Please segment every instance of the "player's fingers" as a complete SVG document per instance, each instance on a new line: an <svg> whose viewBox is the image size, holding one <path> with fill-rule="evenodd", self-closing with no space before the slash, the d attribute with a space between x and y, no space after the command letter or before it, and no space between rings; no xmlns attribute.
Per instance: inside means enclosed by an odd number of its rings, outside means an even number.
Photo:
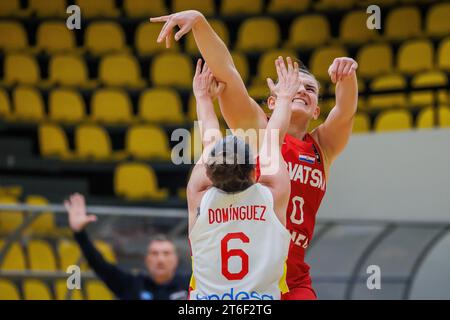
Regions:
<svg viewBox="0 0 450 320"><path fill-rule="evenodd" d="M288 56L286 59L288 67L288 73L290 73L290 75L293 71L294 70L291 57Z"/></svg>
<svg viewBox="0 0 450 320"><path fill-rule="evenodd" d="M205 60L205 64L204 62L202 72L203 74L207 72L207 70L209 70L208 66Z"/></svg>
<svg viewBox="0 0 450 320"><path fill-rule="evenodd" d="M279 80L283 80L284 79L284 75L282 73L280 63L280 58L278 58L275 60L275 64L277 75Z"/></svg>
<svg viewBox="0 0 450 320"><path fill-rule="evenodd" d="M183 37L183 35L184 35L189 32L191 28L190 27L189 25L186 25L182 27L175 35L175 40L177 41Z"/></svg>
<svg viewBox="0 0 450 320"><path fill-rule="evenodd" d="M87 215L87 220L90 222L96 222L97 220L97 216L93 215L89 215L88 217Z"/></svg>
<svg viewBox="0 0 450 320"><path fill-rule="evenodd" d="M195 73L194 77L196 77L201 73L202 65L202 60L200 57L197 61Z"/></svg>
<svg viewBox="0 0 450 320"><path fill-rule="evenodd" d="M226 86L226 84L222 82L218 82L217 90L217 94L220 95L222 93Z"/></svg>
<svg viewBox="0 0 450 320"><path fill-rule="evenodd" d="M273 93L275 89L275 85L272 79L271 78L267 78L267 82L269 89L272 95L272 93Z"/></svg>
<svg viewBox="0 0 450 320"><path fill-rule="evenodd" d="M170 48L171 46L172 40L172 36L173 34L172 29L169 29L168 36L167 34L165 41L166 39L165 43L166 41L166 48Z"/></svg>
<svg viewBox="0 0 450 320"><path fill-rule="evenodd" d="M286 77L288 72L286 66L284 59L281 56L280 58L280 62L279 60L280 65L280 69L284 77Z"/></svg>
<svg viewBox="0 0 450 320"><path fill-rule="evenodd" d="M352 63L346 63L343 69L342 76L345 77L348 75L349 75L350 71L351 71Z"/></svg>
<svg viewBox="0 0 450 320"><path fill-rule="evenodd" d="M164 22L168 20L171 16L172 15L166 15L162 16L149 18L150 22Z"/></svg>
<svg viewBox="0 0 450 320"><path fill-rule="evenodd" d="M164 25L158 37L157 43L163 42L161 41L166 38L169 32L170 31L171 31L176 24L174 21L168 20Z"/></svg>
<svg viewBox="0 0 450 320"><path fill-rule="evenodd" d="M344 61L340 61L337 67L337 73L336 71L337 77L337 81L338 81L342 80L343 76L343 71L346 65L346 62Z"/></svg>

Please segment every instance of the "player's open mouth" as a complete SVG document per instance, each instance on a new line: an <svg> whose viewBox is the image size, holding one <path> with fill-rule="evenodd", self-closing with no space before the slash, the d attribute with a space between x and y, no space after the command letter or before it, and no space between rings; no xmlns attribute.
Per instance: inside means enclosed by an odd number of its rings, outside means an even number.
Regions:
<svg viewBox="0 0 450 320"><path fill-rule="evenodd" d="M296 98L291 101L295 103L300 103L300 102L306 105L308 105L308 103L305 99L301 98Z"/></svg>

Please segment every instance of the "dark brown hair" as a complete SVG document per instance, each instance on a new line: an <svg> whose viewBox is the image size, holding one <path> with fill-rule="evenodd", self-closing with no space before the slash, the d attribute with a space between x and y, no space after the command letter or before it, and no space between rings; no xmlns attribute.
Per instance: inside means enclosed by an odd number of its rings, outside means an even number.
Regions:
<svg viewBox="0 0 450 320"><path fill-rule="evenodd" d="M252 162L252 157L249 145L235 136L227 136L219 141L212 150L206 165L206 172L208 177L212 182L214 187L230 193L234 192L238 192L246 189L254 183L250 176L256 167Z"/></svg>

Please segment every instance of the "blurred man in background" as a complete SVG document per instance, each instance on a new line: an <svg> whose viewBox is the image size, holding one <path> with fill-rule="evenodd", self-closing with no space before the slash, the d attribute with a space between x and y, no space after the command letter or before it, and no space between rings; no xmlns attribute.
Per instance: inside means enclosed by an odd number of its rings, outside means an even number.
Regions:
<svg viewBox="0 0 450 320"><path fill-rule="evenodd" d="M84 196L80 194L73 194L70 199L63 202L68 213L69 223L70 227L74 233L74 237L90 266L111 291L120 299L135 300L178 300L187 298L188 280L176 274L176 270L178 265L178 257L174 243L164 235L157 235L152 238L149 243L145 260L145 265L148 271L148 275L140 273L136 274L123 270L116 266L106 261L90 240L85 230L87 225L97 220L96 216L87 214Z"/></svg>

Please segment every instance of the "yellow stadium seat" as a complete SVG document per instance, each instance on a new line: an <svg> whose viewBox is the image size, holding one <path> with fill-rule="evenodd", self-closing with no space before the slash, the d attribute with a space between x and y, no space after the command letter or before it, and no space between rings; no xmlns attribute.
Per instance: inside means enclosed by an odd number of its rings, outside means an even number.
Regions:
<svg viewBox="0 0 450 320"><path fill-rule="evenodd" d="M24 299L27 300L52 300L52 296L49 289L45 283L39 280L33 279L26 279L24 280L23 281L23 287Z"/></svg>
<svg viewBox="0 0 450 320"><path fill-rule="evenodd" d="M384 35L389 39L396 40L404 40L419 36L421 33L421 21L420 12L418 8L413 6L407 6L394 9L389 13L386 19L385 26L385 31Z"/></svg>
<svg viewBox="0 0 450 320"><path fill-rule="evenodd" d="M20 300L20 297L19 292L14 283L8 280L2 279L0 279L0 300Z"/></svg>
<svg viewBox="0 0 450 320"><path fill-rule="evenodd" d="M296 48L303 49L307 49L317 47L326 43L330 38L330 28L328 20L322 15L316 14L311 14L298 17L292 22L289 33L289 39L286 44L286 47ZM306 29L309 32L305 32Z"/></svg>
<svg viewBox="0 0 450 320"><path fill-rule="evenodd" d="M355 3L357 1L353 0L320 0L315 3L315 9L320 10L329 10L336 9L340 10L347 9L351 8Z"/></svg>
<svg viewBox="0 0 450 320"><path fill-rule="evenodd" d="M325 46L327 47L322 47L315 50L312 55L310 61L309 66L311 71L317 79L321 81L323 80L327 81L329 80L328 69L334 60L335 58L348 56L347 51L343 47L339 46Z"/></svg>
<svg viewBox="0 0 450 320"><path fill-rule="evenodd" d="M117 258L113 250L113 249L109 243L102 240L94 240L94 245L99 252L106 261L114 264L117 263Z"/></svg>
<svg viewBox="0 0 450 320"><path fill-rule="evenodd" d="M363 113L357 113L355 116L353 124L353 133L362 133L369 132L370 130L370 120L367 114Z"/></svg>
<svg viewBox="0 0 450 320"><path fill-rule="evenodd" d="M115 7L115 0L94 0L96 1L88 0L75 0L75 4L79 6L81 10L82 14L85 18L102 17L116 17L120 15L120 11Z"/></svg>
<svg viewBox="0 0 450 320"><path fill-rule="evenodd" d="M86 285L86 296L88 300L114 300L114 295L104 283L100 281L90 280Z"/></svg>
<svg viewBox="0 0 450 320"><path fill-rule="evenodd" d="M14 119L22 121L40 121L45 118L44 111L44 103L41 95L39 91L32 87L24 86L20 86L15 89L13 93L14 109Z"/></svg>
<svg viewBox="0 0 450 320"><path fill-rule="evenodd" d="M194 121L198 120L197 119L196 103L196 99L194 95L192 93L189 98L188 105L188 114L189 120ZM213 103L215 112L219 120L219 122L223 120L222 114L221 113L219 103L217 98Z"/></svg>
<svg viewBox="0 0 450 320"><path fill-rule="evenodd" d="M184 114L182 110L182 105L181 100L178 94L175 90L167 88L154 88L144 91L141 95L139 101L139 118L145 121L165 123L173 123L175 124L184 122Z"/></svg>
<svg viewBox="0 0 450 320"><path fill-rule="evenodd" d="M38 17L62 17L66 18L67 16L66 10L67 6L66 0L50 0L52 1L44 0L29 0L28 8Z"/></svg>
<svg viewBox="0 0 450 320"><path fill-rule="evenodd" d="M114 153L113 155L112 150L111 141L107 131L103 128L94 124L85 124L78 126L75 132L75 145L76 153L77 157L83 159L104 160L113 159L117 157L122 154Z"/></svg>
<svg viewBox="0 0 450 320"><path fill-rule="evenodd" d="M249 67L247 59L245 55L239 52L234 52L234 50L231 54L234 64L239 73L240 74L243 81L245 83L248 81L249 77Z"/></svg>
<svg viewBox="0 0 450 320"><path fill-rule="evenodd" d="M380 7L388 7L393 5L397 3L399 1L397 0L379 0L375 1L371 0L359 0L357 4L360 7L366 8L371 5L377 5Z"/></svg>
<svg viewBox="0 0 450 320"><path fill-rule="evenodd" d="M177 12L187 10L196 10L200 11L203 15L207 16L211 16L215 14L214 5L214 1L212 0L188 0L190 1L182 0L173 0L172 3L172 12Z"/></svg>
<svg viewBox="0 0 450 320"><path fill-rule="evenodd" d="M28 45L28 41L26 32L23 26L18 22L5 20L0 22L0 50L11 51L18 50L22 50L26 49Z"/></svg>
<svg viewBox="0 0 450 320"><path fill-rule="evenodd" d="M115 89L109 88L100 89L95 92L92 98L91 105L91 116L92 120L111 124L124 123L128 123L132 121L132 109L131 102L127 94L124 90L117 88Z"/></svg>
<svg viewBox="0 0 450 320"><path fill-rule="evenodd" d="M3 88L0 88L0 118L8 118L11 114L11 108L9 99L8 94Z"/></svg>
<svg viewBox="0 0 450 320"><path fill-rule="evenodd" d="M16 198L21 196L23 192L23 187L19 185L8 185L6 186L0 186L0 196L2 196L4 195L16 197Z"/></svg>
<svg viewBox="0 0 450 320"><path fill-rule="evenodd" d="M115 194L130 200L142 200L146 199L160 201L166 200L168 196L168 190L159 188L157 178L152 168L144 164L138 163L122 163L116 167L114 178L114 184Z"/></svg>
<svg viewBox="0 0 450 320"><path fill-rule="evenodd" d="M438 49L437 60L437 64L438 68L442 69L448 72L450 72L450 37L447 37L441 41Z"/></svg>
<svg viewBox="0 0 450 320"><path fill-rule="evenodd" d="M171 47L167 49L166 45L164 40L161 44L156 42L162 28L160 24L153 23L143 22L138 27L135 34L135 46L139 55L145 56L154 54L161 51L168 51L166 50L175 51L179 51L179 42L172 40Z"/></svg>
<svg viewBox="0 0 450 320"><path fill-rule="evenodd" d="M123 4L125 13L129 17L146 17L159 16L167 14L167 9L164 0L154 0L150 1L146 0L124 0Z"/></svg>
<svg viewBox="0 0 450 320"><path fill-rule="evenodd" d="M254 14L258 14L262 13L263 5L263 0L248 0L244 1L238 0L221 0L221 15L228 16L237 15Z"/></svg>
<svg viewBox="0 0 450 320"><path fill-rule="evenodd" d="M284 50L274 49L262 54L258 62L258 72L257 77L255 80L261 84L267 84L266 79L270 78L275 81L278 78L275 66L275 60L280 56L284 57L282 58L290 57L293 59L297 59L295 51L289 50Z"/></svg>
<svg viewBox="0 0 450 320"><path fill-rule="evenodd" d="M57 245L57 254L59 258L60 265L60 270L66 272L68 267L72 265L76 265L80 266L82 272L87 270L86 264L81 263L82 259L82 254L80 249L77 243L72 240L67 240L65 239L60 241Z"/></svg>
<svg viewBox="0 0 450 320"><path fill-rule="evenodd" d="M358 52L356 59L359 65L358 70L358 75L368 78L372 78L379 75L388 73L392 72L393 68L393 54L391 46L385 43L375 43L373 44L369 44L361 48Z"/></svg>
<svg viewBox="0 0 450 320"><path fill-rule="evenodd" d="M0 17L9 17L19 15L20 11L22 11L20 7L20 0L9 0L7 1L0 1Z"/></svg>
<svg viewBox="0 0 450 320"><path fill-rule="evenodd" d="M428 12L426 18L426 30L429 35L436 36L443 36L448 34L450 29L450 18L449 20L450 12L450 3L439 3L441 4L436 4L431 7Z"/></svg>
<svg viewBox="0 0 450 320"><path fill-rule="evenodd" d="M79 92L75 90L67 88L61 88L52 90L49 95L49 118L54 121L72 123L79 122L86 118L85 111L85 104Z"/></svg>
<svg viewBox="0 0 450 320"><path fill-rule="evenodd" d="M378 115L375 121L375 132L389 131L393 131L406 130L413 128L412 122L412 118L411 114L407 111L403 110L389 110L385 111Z"/></svg>
<svg viewBox="0 0 450 320"><path fill-rule="evenodd" d="M0 270L10 270L8 271L17 270L26 270L25 256L23 250L21 246L18 242L13 242L9 248L0 266ZM0 251L2 251L5 244L4 240L0 240ZM0 202L4 202L1 200L0 198Z"/></svg>
<svg viewBox="0 0 450 320"><path fill-rule="evenodd" d="M89 88L94 87L96 83L89 79L89 75L84 59L77 55L73 54L59 54L52 57L49 63L49 78L48 82L52 85L73 86L77 86Z"/></svg>
<svg viewBox="0 0 450 320"><path fill-rule="evenodd" d="M434 57L433 47L432 43L428 40L411 40L403 43L399 49L397 56L397 67L398 71L403 72L407 74L412 74L416 73L420 71L429 70L433 68L433 55Z"/></svg>
<svg viewBox="0 0 450 320"><path fill-rule="evenodd" d="M31 270L40 271L56 271L57 269L55 257L53 253L52 249L48 243L42 240L31 240L28 244L28 253L30 268Z"/></svg>
<svg viewBox="0 0 450 320"><path fill-rule="evenodd" d="M295 1L289 0L271 0L267 8L268 13L276 13L274 14L281 13L291 13L296 12L294 13L302 12L306 11L306 10L310 4L311 0L299 0Z"/></svg>
<svg viewBox="0 0 450 320"><path fill-rule="evenodd" d="M67 137L63 129L59 126L54 124L47 123L40 125L38 131L38 135L40 151L41 156L48 157L58 157L64 159L71 158L71 152L69 151L69 147Z"/></svg>
<svg viewBox="0 0 450 320"><path fill-rule="evenodd" d="M422 109L418 115L417 120L417 128L433 128L435 123L434 118L435 109L432 107L428 107L423 109ZM437 118L439 127L450 127L450 108L445 105L441 105L438 109L438 113Z"/></svg>
<svg viewBox="0 0 450 320"><path fill-rule="evenodd" d="M43 235L47 236L53 233L56 229L55 219L53 212L48 211L40 213L38 217L34 219L30 226L27 228L26 232L35 235ZM40 205L45 206L49 205L49 201L45 198L41 196L37 195L28 195L25 201L27 205L32 205L36 206Z"/></svg>
<svg viewBox="0 0 450 320"><path fill-rule="evenodd" d="M140 125L129 128L126 137L126 149L129 154L135 158L140 160L147 159L153 159L170 160L170 151L167 134L163 130L158 127L146 125Z"/></svg>
<svg viewBox="0 0 450 320"><path fill-rule="evenodd" d="M236 45L236 49L250 52L251 51L260 51L278 47L280 39L280 30L278 24L274 19L266 17L257 17L255 18L250 18L244 21L239 28L238 33L238 37Z"/></svg>
<svg viewBox="0 0 450 320"><path fill-rule="evenodd" d="M172 86L186 88L192 88L193 70L193 63L190 58L185 55L177 53L164 53L157 56L153 61L150 68L151 81L152 81L154 85L161 86Z"/></svg>
<svg viewBox="0 0 450 320"><path fill-rule="evenodd" d="M341 22L340 27L340 35L339 39L345 43L352 44L363 44L378 38L378 33L376 29L372 30L366 27L368 16L365 10L362 11L353 11L344 16Z"/></svg>
<svg viewBox="0 0 450 320"><path fill-rule="evenodd" d="M19 211L2 211L0 214L0 234L7 234L12 232L19 228L23 221L23 213ZM0 196L0 203L7 204L18 204L16 198L12 196L2 195L4 196Z"/></svg>
<svg viewBox="0 0 450 320"><path fill-rule="evenodd" d="M6 85L21 84L36 84L40 79L40 73L38 65L34 57L28 54L22 53L15 54L10 54L5 57L4 64L4 81Z"/></svg>
<svg viewBox="0 0 450 320"><path fill-rule="evenodd" d="M82 289L73 289L68 292L69 290L67 287L67 280L63 279L64 280L56 280L54 284L54 286L55 296L56 300L66 300L68 296L69 295L70 295L70 299L68 300L83 300L84 296L81 290Z"/></svg>
<svg viewBox="0 0 450 320"><path fill-rule="evenodd" d="M445 87L448 85L448 81L447 77L445 73L441 71L430 71L426 72L420 73L414 76L411 82L412 88L416 88L431 87L435 86L438 87ZM436 101L440 103L445 103L448 101L448 97L447 90L444 89L437 92L429 91L423 91L411 92L409 99L409 105L416 106L420 106L433 105Z"/></svg>
<svg viewBox="0 0 450 320"><path fill-rule="evenodd" d="M106 85L111 86L131 87L136 88L143 87L145 84L141 77L140 67L135 57L129 54L119 53L108 55L103 57L99 66L99 80Z"/></svg>
<svg viewBox="0 0 450 320"><path fill-rule="evenodd" d="M229 41L229 34L228 30L226 26L222 20L216 20L218 19L214 20L208 20L209 23L214 30L217 34L220 37L227 47L229 47L230 42ZM186 35L186 51L191 54L195 54L195 55L199 54L199 51L197 47L193 33L194 32L191 32Z"/></svg>
<svg viewBox="0 0 450 320"><path fill-rule="evenodd" d="M48 53L53 54L59 52L68 51L72 51L76 48L75 36L73 32L69 30L64 22L48 21L40 24L37 31L37 42L36 49L45 51Z"/></svg>
<svg viewBox="0 0 450 320"><path fill-rule="evenodd" d="M111 52L118 51L123 51L127 49L125 45L125 36L123 31L119 24L114 22L104 21L100 21L91 23L87 28L85 36L85 46L90 53L96 55L100 55Z"/></svg>
<svg viewBox="0 0 450 320"><path fill-rule="evenodd" d="M387 93L383 94L372 95L368 98L367 105L370 108L382 108L399 107L403 107L407 105L406 98L406 93ZM406 88L406 80L401 75L397 74L390 74L388 75L380 76L374 79L370 85L370 89L375 92L380 91L394 89L402 89Z"/></svg>

